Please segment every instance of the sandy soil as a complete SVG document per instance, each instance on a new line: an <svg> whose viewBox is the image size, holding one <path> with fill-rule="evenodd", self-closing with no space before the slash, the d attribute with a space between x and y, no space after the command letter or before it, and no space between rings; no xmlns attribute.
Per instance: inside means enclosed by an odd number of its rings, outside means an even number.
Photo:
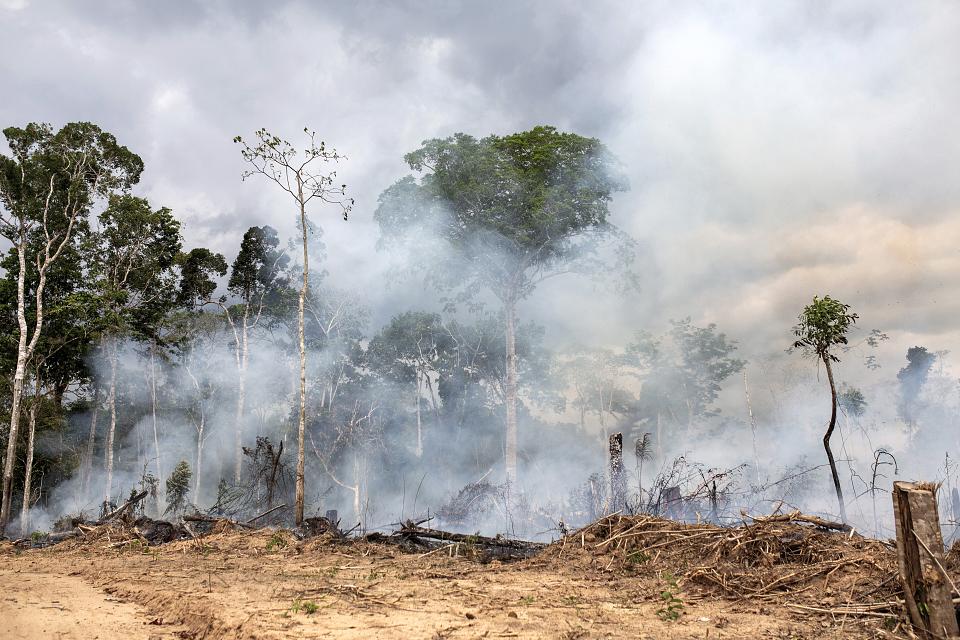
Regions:
<svg viewBox="0 0 960 640"><path fill-rule="evenodd" d="M39 573L14 569L0 570L0 637L7 639L30 640L52 639L63 640L115 640L141 638L155 640L180 637L179 632L186 630L172 625L161 627L157 618L151 616L143 609L110 596L78 577L59 573Z"/></svg>
<svg viewBox="0 0 960 640"><path fill-rule="evenodd" d="M317 541L297 542L290 536L260 532L214 534L201 542L185 541L147 549L137 544L111 548L112 540L71 541L43 550L14 551L9 545L0 549L0 638L340 638L605 638L678 639L747 638L804 639L893 637L880 630L878 621L801 616L768 603L706 599L671 586L663 576L642 578L618 575L576 563L517 562L484 564L435 552L426 556L403 554L393 547L372 544L330 545ZM666 588L680 601L677 620L664 619L662 593Z"/></svg>

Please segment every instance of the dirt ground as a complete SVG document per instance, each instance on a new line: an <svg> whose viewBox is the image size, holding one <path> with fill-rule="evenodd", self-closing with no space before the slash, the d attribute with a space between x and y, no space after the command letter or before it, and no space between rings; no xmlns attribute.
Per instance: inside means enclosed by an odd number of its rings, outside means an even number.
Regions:
<svg viewBox="0 0 960 640"><path fill-rule="evenodd" d="M669 576L628 576L564 559L481 563L445 553L407 554L392 546L364 543L333 545L318 540L298 542L291 535L264 532L218 533L197 541L184 541L148 548L135 542L117 547L111 539L69 541L46 549L20 551L3 542L0 548L0 638L160 639L165 638L604 638L679 639L748 638L805 639L893 637L877 618L825 617L759 601L704 598L672 583ZM666 612L664 591L669 594L675 616Z"/></svg>

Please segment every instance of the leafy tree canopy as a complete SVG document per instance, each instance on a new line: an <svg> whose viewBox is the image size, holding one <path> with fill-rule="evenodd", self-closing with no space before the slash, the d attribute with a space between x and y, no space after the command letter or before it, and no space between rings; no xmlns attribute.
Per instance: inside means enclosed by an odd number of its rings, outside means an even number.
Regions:
<svg viewBox="0 0 960 640"><path fill-rule="evenodd" d="M796 337L793 347L814 354L819 358L839 362L839 358L830 350L834 347L848 344L847 333L860 317L855 313L849 313L850 306L826 295L822 298L815 296L810 304L806 306L799 316L799 321L793 330Z"/></svg>
<svg viewBox="0 0 960 640"><path fill-rule="evenodd" d="M528 294L539 280L548 275L552 269L575 258L586 260L595 255L597 236L613 231L607 220L612 194L628 187L613 156L597 139L561 132L550 126L539 126L525 132L504 136L493 135L480 139L461 133L445 139L426 140L421 148L404 156L410 168L422 174L418 182L412 175L401 179L381 195L375 217L381 228L381 246L388 246L400 239L430 231L451 245L463 271L453 275L460 280L443 279L450 271L433 271L437 283L458 286L464 277L492 287L497 296L518 299Z"/></svg>

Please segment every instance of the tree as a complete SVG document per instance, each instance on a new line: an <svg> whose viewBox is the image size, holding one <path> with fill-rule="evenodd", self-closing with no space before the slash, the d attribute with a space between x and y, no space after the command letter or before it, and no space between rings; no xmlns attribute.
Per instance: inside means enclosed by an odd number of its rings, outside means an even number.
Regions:
<svg viewBox="0 0 960 640"><path fill-rule="evenodd" d="M849 312L850 306L826 295L822 298L815 296L799 315L799 321L793 330L796 337L793 347L815 357L824 364L827 373L831 396L831 415L828 427L823 439L823 443L830 467L839 506L842 521L846 523L847 519L841 485L834 457L830 445L830 441L836 425L838 402L838 394L831 365L840 361L834 352L834 348L848 343L847 334L859 318L857 314Z"/></svg>
<svg viewBox="0 0 960 640"><path fill-rule="evenodd" d="M257 327L269 302L276 302L277 294L289 284L285 272L289 259L285 251L278 249L279 239L275 230L267 225L260 227L250 227L244 235L238 254L231 267L228 290L240 302L228 307L222 299L219 301L234 337L238 385L235 421L235 482L239 482L243 456L241 443L246 395L246 377L249 361L249 333Z"/></svg>
<svg viewBox="0 0 960 640"><path fill-rule="evenodd" d="M937 358L936 354L929 352L925 347L915 346L908 349L906 355L907 365L898 371L897 378L900 384L901 396L900 403L898 408L900 415L905 422L913 428L916 424L917 414L920 408L920 393Z"/></svg>
<svg viewBox="0 0 960 640"><path fill-rule="evenodd" d="M241 145L242 158L252 167L243 174L244 179L259 174L272 181L293 199L298 209L302 243L303 275L298 301L298 344L300 360L300 379L298 425L298 458L296 474L295 521L298 526L303 523L304 501L304 437L306 417L306 355L304 331L304 313L309 284L309 235L311 227L307 217L307 205L316 200L339 207L346 221L354 201L346 196L346 184L335 185L336 171L325 173L316 168L327 163L335 163L344 158L334 149L327 149L323 141L317 141L314 133L305 128L308 139L307 147L300 153L288 142L262 129L256 132L253 147L236 135L234 142Z"/></svg>
<svg viewBox="0 0 960 640"><path fill-rule="evenodd" d="M690 318L671 321L671 330L662 336L656 336L644 331L637 332L633 341L627 347L623 358L628 370L643 382L630 413L629 421L639 435L653 428L657 452L662 454L665 443L664 425L669 424L677 428L683 428L689 436L696 420L716 416L719 412L713 405L724 381L730 376L742 370L746 362L733 356L738 347L736 341L731 340L712 323L704 327L694 326Z"/></svg>
<svg viewBox="0 0 960 640"><path fill-rule="evenodd" d="M110 369L107 400L110 416L105 455L106 481L104 497L108 502L111 498L116 425L117 368L122 339L127 335L156 345L159 325L177 302L176 269L181 247L180 226L168 208L153 210L145 199L131 196L117 196L110 199L109 205L99 217L100 229L92 246L92 273L95 289L101 299L106 348ZM162 477L158 434L154 422L154 437L157 477Z"/></svg>
<svg viewBox="0 0 960 640"><path fill-rule="evenodd" d="M476 139L462 132L445 139L426 140L421 148L404 156L411 169L421 174L419 181L408 174L381 194L375 216L381 231L381 246L388 246L400 239L413 240L422 256L431 236L439 238L454 264L431 264L429 272L435 283L446 289L460 289L463 299L486 287L501 302L505 319L505 475L509 484L517 481L517 400L516 311L518 302L530 295L541 281L571 271L596 271L601 263L598 250L603 240L619 235L608 221L608 205L614 192L626 190L626 181L618 174L615 159L598 140L539 126L522 133Z"/></svg>
<svg viewBox="0 0 960 640"><path fill-rule="evenodd" d="M381 330L369 343L367 354L370 363L383 375L394 383L413 386L416 421L416 435L415 454L418 459L423 455L423 424L421 407L424 391L428 392L428 397L435 420L439 421L440 411L439 402L434 386L434 380L438 377L444 356L452 347L453 341L443 325L439 315L425 312L409 312L393 317L388 326Z"/></svg>
<svg viewBox="0 0 960 640"><path fill-rule="evenodd" d="M166 492L166 501L167 507L163 514L170 513L176 514L181 512L186 506L186 499L190 489L190 482L192 475L189 465L186 461L181 460L174 468L165 484Z"/></svg>
<svg viewBox="0 0 960 640"><path fill-rule="evenodd" d="M28 364L43 331L45 294L48 273L86 225L86 215L97 199L117 190L125 190L138 181L143 168L142 160L117 142L114 136L89 123L70 123L55 133L49 125L31 123L24 128L11 127L3 130L12 156L0 155L0 234L12 244L18 258L17 273L17 310L18 340L16 365L13 378L10 423L4 467L0 513L0 534L10 518L15 448L20 416L20 404ZM37 282L34 293L34 319L31 333L26 316L27 303L25 286L28 270L35 270ZM34 238L39 238L37 251L28 265L28 247Z"/></svg>

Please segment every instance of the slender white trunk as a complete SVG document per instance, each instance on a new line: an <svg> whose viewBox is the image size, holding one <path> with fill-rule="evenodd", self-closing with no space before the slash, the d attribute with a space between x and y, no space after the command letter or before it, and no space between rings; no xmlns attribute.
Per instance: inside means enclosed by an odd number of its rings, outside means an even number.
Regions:
<svg viewBox="0 0 960 640"><path fill-rule="evenodd" d="M308 232L302 186L298 175L298 192L300 205L303 259L303 280L298 303L298 338L300 373L298 431L298 446L296 476L295 505L295 522L298 527L303 523L304 515L304 496L305 492L304 465L305 410L306 402L306 360L304 318L305 302L309 284L308 241Z"/></svg>
<svg viewBox="0 0 960 640"><path fill-rule="evenodd" d="M13 382L10 415L10 423L3 471L2 488L0 492L0 535L2 535L9 520L11 507L13 476L20 415L20 407L28 358L28 351L25 286L26 266L26 237L21 235L21 241L18 247L19 269L17 281L17 316L19 333L16 365ZM38 330L42 316L37 316L37 328Z"/></svg>
<svg viewBox="0 0 960 640"><path fill-rule="evenodd" d="M161 460L161 454L159 446L157 415L156 371L155 360L155 344L152 344L150 353L151 387L151 398L152 422L155 450L157 477L158 481L163 478L163 474ZM163 492L162 488L158 488L158 502L162 502L162 496Z"/></svg>
<svg viewBox="0 0 960 640"><path fill-rule="evenodd" d="M242 441L245 410L246 379L249 350L248 345L248 310L249 302L244 309L240 339L237 345L236 362L238 374L238 389L235 412L235 481L238 485L241 479L242 461Z"/></svg>
<svg viewBox="0 0 960 640"><path fill-rule="evenodd" d="M32 471L32 467L34 455L34 449L36 422L37 406L39 402L39 383L35 381L35 389L34 396L30 404L28 424L29 432L24 480L23 497L20 522L21 531L21 535L26 535L30 529L30 519Z"/></svg>
<svg viewBox="0 0 960 640"><path fill-rule="evenodd" d="M745 396L748 412L751 430L755 473L755 481L758 488L761 484L760 479L760 467L757 444L756 431L756 425L752 409L752 405L749 392L747 378L747 371L744 367L743 377Z"/></svg>
<svg viewBox="0 0 960 640"><path fill-rule="evenodd" d="M416 410L416 424L417 426L415 456L419 458L421 457L423 452L422 435L421 401L421 391L420 374L419 370L415 372L416 382L415 406Z"/></svg>
<svg viewBox="0 0 960 640"><path fill-rule="evenodd" d="M92 473L92 467L99 410L100 400L100 388L95 386L94 393L89 432L84 457L83 468L83 472L81 480L81 495L86 499L89 495L89 490Z"/></svg>
<svg viewBox="0 0 960 640"><path fill-rule="evenodd" d="M110 414L110 420L105 455L105 463L106 477L104 497L105 502L109 503L111 499L114 461L114 447L116 427L116 380L118 356L118 348L116 337L109 339L109 355L111 371L108 392L108 406Z"/></svg>
<svg viewBox="0 0 960 640"><path fill-rule="evenodd" d="M195 474L194 499L199 503L200 496L202 469L205 420L205 418L202 407L201 410L200 422L197 429L197 452Z"/></svg>
<svg viewBox="0 0 960 640"><path fill-rule="evenodd" d="M506 355L505 398L506 408L505 455L505 474L507 484L512 486L517 483L518 474L517 467L518 445L517 410L517 373L515 331L515 303L511 295L504 303L506 334Z"/></svg>

